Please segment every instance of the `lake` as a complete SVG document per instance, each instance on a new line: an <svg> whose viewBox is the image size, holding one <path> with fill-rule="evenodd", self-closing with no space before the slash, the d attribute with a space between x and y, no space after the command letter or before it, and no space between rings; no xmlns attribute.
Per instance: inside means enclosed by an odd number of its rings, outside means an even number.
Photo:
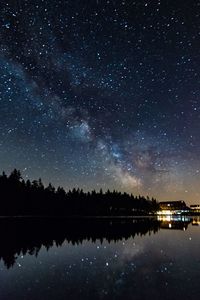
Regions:
<svg viewBox="0 0 200 300"><path fill-rule="evenodd" d="M197 299L200 294L200 219L187 217L162 217L158 218L84 219L80 220L27 218L0 218L0 235L1 239L0 248L0 299L4 300L29 299L127 299Z"/></svg>

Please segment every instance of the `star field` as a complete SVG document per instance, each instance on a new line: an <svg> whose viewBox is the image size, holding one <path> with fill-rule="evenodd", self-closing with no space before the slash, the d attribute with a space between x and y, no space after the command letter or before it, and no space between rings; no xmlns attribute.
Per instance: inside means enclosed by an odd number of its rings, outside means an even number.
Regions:
<svg viewBox="0 0 200 300"><path fill-rule="evenodd" d="M199 181L200 177L200 99L200 74L199 70L200 58L200 1L195 0L175 1L170 0L140 1L56 1L55 0L1 1L0 8L0 167L7 172L16 167L22 170L23 176L31 179L41 177L46 183L50 181L56 185L63 185L66 189L79 186L85 190L107 188L154 196L162 200L175 200L182 199L188 202L200 201Z"/></svg>

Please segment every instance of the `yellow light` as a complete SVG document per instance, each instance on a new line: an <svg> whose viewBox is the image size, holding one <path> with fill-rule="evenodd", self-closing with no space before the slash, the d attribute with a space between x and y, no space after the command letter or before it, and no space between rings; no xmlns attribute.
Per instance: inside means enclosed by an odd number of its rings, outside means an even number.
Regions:
<svg viewBox="0 0 200 300"><path fill-rule="evenodd" d="M172 215L159 215L158 217L158 221L166 222L170 222L172 219L173 218Z"/></svg>
<svg viewBox="0 0 200 300"><path fill-rule="evenodd" d="M163 211L158 211L157 214L160 215L171 215L174 213L172 211L168 210L161 210Z"/></svg>

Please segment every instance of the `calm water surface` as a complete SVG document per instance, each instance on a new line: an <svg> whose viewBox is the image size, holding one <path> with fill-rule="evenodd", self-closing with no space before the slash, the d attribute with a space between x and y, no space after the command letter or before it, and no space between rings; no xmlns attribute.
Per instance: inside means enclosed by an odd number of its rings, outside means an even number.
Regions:
<svg viewBox="0 0 200 300"><path fill-rule="evenodd" d="M176 218L172 220L168 217L160 220L127 220L114 221L107 220L86 222L69 222L63 221L61 225L57 220L51 221L19 220L0 220L1 227L0 232L1 237L0 252L1 259L0 266L0 299L4 300L29 299L151 299L197 299L200 295L200 232L199 219L183 218L185 219Z"/></svg>

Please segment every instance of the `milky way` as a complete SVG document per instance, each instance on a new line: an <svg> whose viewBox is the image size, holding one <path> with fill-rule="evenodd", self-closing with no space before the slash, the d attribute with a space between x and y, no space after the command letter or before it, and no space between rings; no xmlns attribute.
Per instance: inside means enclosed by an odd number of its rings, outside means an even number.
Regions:
<svg viewBox="0 0 200 300"><path fill-rule="evenodd" d="M183 199L189 202L200 201L200 99L200 1L187 0L183 1L162 0L148 1L83 1L34 0L27 1L13 0L0 2L0 169L8 172L15 167L21 169L24 177L32 179L41 177L46 183L50 181L56 185L63 185L66 189L79 186L85 190L107 188L158 197L160 200L169 199Z"/></svg>

